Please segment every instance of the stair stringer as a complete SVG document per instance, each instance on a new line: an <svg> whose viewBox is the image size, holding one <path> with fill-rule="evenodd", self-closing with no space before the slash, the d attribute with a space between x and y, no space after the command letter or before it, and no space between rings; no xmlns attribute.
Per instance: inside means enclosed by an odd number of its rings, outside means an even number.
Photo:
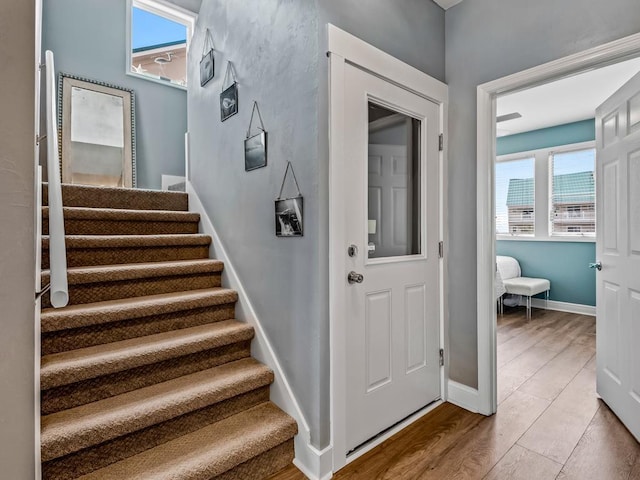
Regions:
<svg viewBox="0 0 640 480"><path fill-rule="evenodd" d="M252 356L272 369L275 377L270 390L271 401L297 421L299 433L294 437L295 453L294 464L308 477L312 480L329 480L332 476L332 445L320 451L311 444L310 428L282 368L275 351L271 344L228 254L223 243L197 194L194 187L190 181L186 179L186 192L189 197L189 211L200 213L200 232L212 237L212 243L210 249L210 258L214 258L223 262L225 266L223 273L223 285L238 292L238 300L236 304L236 318L241 321L245 321L254 327L255 335L251 351Z"/></svg>

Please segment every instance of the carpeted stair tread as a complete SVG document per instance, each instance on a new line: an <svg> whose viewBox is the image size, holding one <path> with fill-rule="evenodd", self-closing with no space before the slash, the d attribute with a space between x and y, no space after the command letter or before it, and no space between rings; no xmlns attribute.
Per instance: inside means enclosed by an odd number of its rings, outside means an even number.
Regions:
<svg viewBox="0 0 640 480"><path fill-rule="evenodd" d="M202 273L221 273L224 268L224 263L218 260L208 259L198 259L194 260L184 260L176 261L102 265L82 267L74 267L68 268L68 286L91 283L110 282L146 278L183 275ZM49 271L45 269L42 273L42 284L46 285L49 281Z"/></svg>
<svg viewBox="0 0 640 480"><path fill-rule="evenodd" d="M141 248L161 246L205 245L211 244L211 236L200 234L165 234L163 235L66 235L65 240L67 249L80 249L101 248L99 249L134 247ZM49 236L43 236L43 249L49 249Z"/></svg>
<svg viewBox="0 0 640 480"><path fill-rule="evenodd" d="M68 306L60 309L48 308L41 311L41 332L45 333L127 320L188 310L198 308L235 303L238 299L238 292L226 288L217 287L207 289L177 292L124 299Z"/></svg>
<svg viewBox="0 0 640 480"><path fill-rule="evenodd" d="M83 480L152 480L210 480L278 446L292 438L297 432L295 421L270 402L255 407L139 454L79 478ZM253 476L251 480L258 480L267 475Z"/></svg>
<svg viewBox="0 0 640 480"><path fill-rule="evenodd" d="M114 209L102 208L64 207L65 231L67 235L130 235L135 234L142 235L165 234L197 234L198 230L200 214L182 211L148 210ZM44 235L49 234L48 227L49 207L42 207L43 222L42 226Z"/></svg>
<svg viewBox="0 0 640 480"><path fill-rule="evenodd" d="M177 192L137 189L101 187L82 185L62 184L63 205L69 207L81 207L127 209L184 211L188 210L188 194L181 192ZM47 206L48 196L48 185L43 183L43 204Z"/></svg>
<svg viewBox="0 0 640 480"><path fill-rule="evenodd" d="M42 417L41 430L41 453L43 461L48 461L157 424L267 385L273 381L273 371L251 358L247 358L143 388L95 402ZM226 429L217 429L216 434L223 435ZM156 458L158 462L171 459ZM127 474L119 478L133 478ZM177 439L178 443L183 444L183 440ZM253 418L254 422L260 418Z"/></svg>
<svg viewBox="0 0 640 480"><path fill-rule="evenodd" d="M224 321L115 342L43 356L41 360L41 388L44 390L143 366L246 340L253 338L253 329L250 325L233 320Z"/></svg>
<svg viewBox="0 0 640 480"><path fill-rule="evenodd" d="M111 208L71 207L63 207L64 218L77 219L113 220L120 221L142 221L165 222L191 222L198 223L201 216L197 213L186 211L162 210L117 209ZM48 218L49 214L49 207L43 206L42 208L43 218Z"/></svg>
<svg viewBox="0 0 640 480"><path fill-rule="evenodd" d="M66 235L67 261L68 267L114 264L153 262L175 260L200 259L209 258L210 236L199 234L157 234L152 235ZM42 236L42 269L49 268L49 236Z"/></svg>

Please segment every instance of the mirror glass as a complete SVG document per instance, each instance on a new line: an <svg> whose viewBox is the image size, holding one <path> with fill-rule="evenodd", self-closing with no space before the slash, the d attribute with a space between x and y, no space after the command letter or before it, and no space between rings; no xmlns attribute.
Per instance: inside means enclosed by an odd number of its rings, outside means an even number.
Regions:
<svg viewBox="0 0 640 480"><path fill-rule="evenodd" d="M61 76L62 101L61 118L62 181L66 183L96 185L115 187L135 187L135 171L133 127L133 91L69 76Z"/></svg>

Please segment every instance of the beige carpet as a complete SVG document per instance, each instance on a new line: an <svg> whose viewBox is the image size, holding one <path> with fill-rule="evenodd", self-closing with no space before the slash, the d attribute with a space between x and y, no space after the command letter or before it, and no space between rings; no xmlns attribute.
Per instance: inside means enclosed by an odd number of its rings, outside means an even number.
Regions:
<svg viewBox="0 0 640 480"><path fill-rule="evenodd" d="M63 185L70 303L63 309L51 309L48 296L43 297L42 326L41 396L42 400L41 439L43 479L181 479L260 480L283 468L293 460L293 437L298 431L294 420L269 401L269 386L273 380L273 371L250 357L250 342L254 335L252 327L233 318L237 293L221 286L222 262L209 258L210 237L198 233L199 215L188 212L188 196L183 193ZM43 285L48 283L48 206L43 206Z"/></svg>

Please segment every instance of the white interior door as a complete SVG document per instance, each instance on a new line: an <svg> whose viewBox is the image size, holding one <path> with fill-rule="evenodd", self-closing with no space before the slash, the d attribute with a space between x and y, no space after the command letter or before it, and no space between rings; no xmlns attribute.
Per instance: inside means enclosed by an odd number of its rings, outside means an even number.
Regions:
<svg viewBox="0 0 640 480"><path fill-rule="evenodd" d="M347 451L352 450L421 408L440 398L439 332L440 286L438 246L439 240L439 107L431 101L350 65L345 65L345 157L345 229L348 242L344 247L347 270L353 274L352 283L343 282L347 293L346 343L347 347L346 427ZM350 245L356 246L348 253Z"/></svg>
<svg viewBox="0 0 640 480"><path fill-rule="evenodd" d="M597 392L638 440L640 440L640 75L639 73L599 107L596 113L597 169L596 177L597 199L597 243L596 252L601 268L597 276Z"/></svg>

